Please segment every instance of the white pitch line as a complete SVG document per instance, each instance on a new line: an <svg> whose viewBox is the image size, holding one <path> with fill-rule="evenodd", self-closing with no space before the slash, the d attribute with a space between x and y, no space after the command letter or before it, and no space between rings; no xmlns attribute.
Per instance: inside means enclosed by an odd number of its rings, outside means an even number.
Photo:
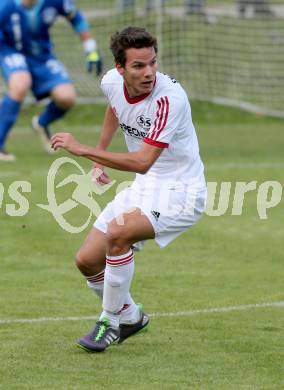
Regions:
<svg viewBox="0 0 284 390"><path fill-rule="evenodd" d="M202 309L197 310L176 312L162 313L154 313L150 314L150 317L156 317L154 318L165 317L187 317L205 314L220 313L227 313L235 311L243 311L252 309L265 308L284 308L284 301L277 302L267 303L253 304L241 305L225 307L221 307ZM79 317L44 317L25 319L6 319L0 320L0 324L11 324L26 323L24 324L36 323L60 321L75 321L96 320L98 316L83 316Z"/></svg>
<svg viewBox="0 0 284 390"><path fill-rule="evenodd" d="M193 316L201 314L222 313L226 313L236 311L241 311L260 308L273 307L277 307L284 308L284 301L281 301L277 302L268 303L256 304L252 304L233 306L212 308L195 310L191 311L180 312L170 313L155 313L149 316L154 317L164 317L171 316L169 317L189 316Z"/></svg>

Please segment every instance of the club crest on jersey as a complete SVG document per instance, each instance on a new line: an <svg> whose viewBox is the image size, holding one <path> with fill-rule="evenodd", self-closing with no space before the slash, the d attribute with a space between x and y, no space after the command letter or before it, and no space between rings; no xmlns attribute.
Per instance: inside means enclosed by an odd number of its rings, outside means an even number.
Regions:
<svg viewBox="0 0 284 390"><path fill-rule="evenodd" d="M151 126L151 119L146 117L147 116L141 115L139 115L136 119L136 121L140 127L141 127L145 130L149 130Z"/></svg>
<svg viewBox="0 0 284 390"><path fill-rule="evenodd" d="M51 7L44 9L43 14L42 12L42 17L45 24L50 25L55 21L57 14L57 10L55 8Z"/></svg>

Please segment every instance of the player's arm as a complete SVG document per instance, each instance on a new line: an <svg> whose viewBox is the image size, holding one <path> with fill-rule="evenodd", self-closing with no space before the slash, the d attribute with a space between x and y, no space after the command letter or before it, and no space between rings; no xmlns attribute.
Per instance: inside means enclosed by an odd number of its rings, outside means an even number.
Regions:
<svg viewBox="0 0 284 390"><path fill-rule="evenodd" d="M148 171L160 155L163 149L146 143L145 142L137 152L117 153L107 151L85 145L79 143L71 133L56 133L51 139L51 145L55 150L62 148L75 155L84 157L89 159L104 166L119 170L139 173L144 174Z"/></svg>
<svg viewBox="0 0 284 390"><path fill-rule="evenodd" d="M88 72L92 72L95 70L97 75L100 75L102 71L102 59L100 55L98 50L98 46L96 40L91 37L89 25L85 17L76 7L73 0L65 0L63 3L62 14L68 19L71 24L73 28L78 34L83 44L84 50L86 54L86 66Z"/></svg>
<svg viewBox="0 0 284 390"><path fill-rule="evenodd" d="M101 133L96 147L97 149L106 150L108 146L109 146L116 131L119 125L118 121L110 105L108 105L106 109Z"/></svg>
<svg viewBox="0 0 284 390"><path fill-rule="evenodd" d="M118 127L118 121L110 105L108 105L105 114L101 133L96 148L102 150L106 150L110 144L115 133ZM97 184L102 185L110 183L111 179L108 174L104 170L104 166L94 161L93 168L93 179Z"/></svg>

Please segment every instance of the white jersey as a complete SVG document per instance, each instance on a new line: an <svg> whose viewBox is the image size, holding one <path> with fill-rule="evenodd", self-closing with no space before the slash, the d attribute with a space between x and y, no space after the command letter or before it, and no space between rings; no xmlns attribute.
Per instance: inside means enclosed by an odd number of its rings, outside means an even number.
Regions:
<svg viewBox="0 0 284 390"><path fill-rule="evenodd" d="M101 82L101 87L108 100L124 134L129 152L136 151L141 147L143 142L164 149L159 157L146 174L136 174L136 184L143 188L155 187L167 183L180 183L184 185L194 184L204 186L203 164L200 158L197 136L192 122L190 105L186 93L177 81L164 74L157 72L155 85L151 93L135 98L129 97L125 88L123 78L115 68L106 73Z"/></svg>

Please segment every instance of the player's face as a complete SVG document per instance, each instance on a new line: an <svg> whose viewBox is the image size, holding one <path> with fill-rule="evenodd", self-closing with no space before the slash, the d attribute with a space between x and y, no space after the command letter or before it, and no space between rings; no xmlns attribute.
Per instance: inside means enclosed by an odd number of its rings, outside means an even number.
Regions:
<svg viewBox="0 0 284 390"><path fill-rule="evenodd" d="M131 48L126 50L126 63L124 67L117 65L118 72L123 76L128 95L131 97L136 97L151 92L154 87L157 69L157 60L155 51L153 47L148 48L139 48L141 49Z"/></svg>

